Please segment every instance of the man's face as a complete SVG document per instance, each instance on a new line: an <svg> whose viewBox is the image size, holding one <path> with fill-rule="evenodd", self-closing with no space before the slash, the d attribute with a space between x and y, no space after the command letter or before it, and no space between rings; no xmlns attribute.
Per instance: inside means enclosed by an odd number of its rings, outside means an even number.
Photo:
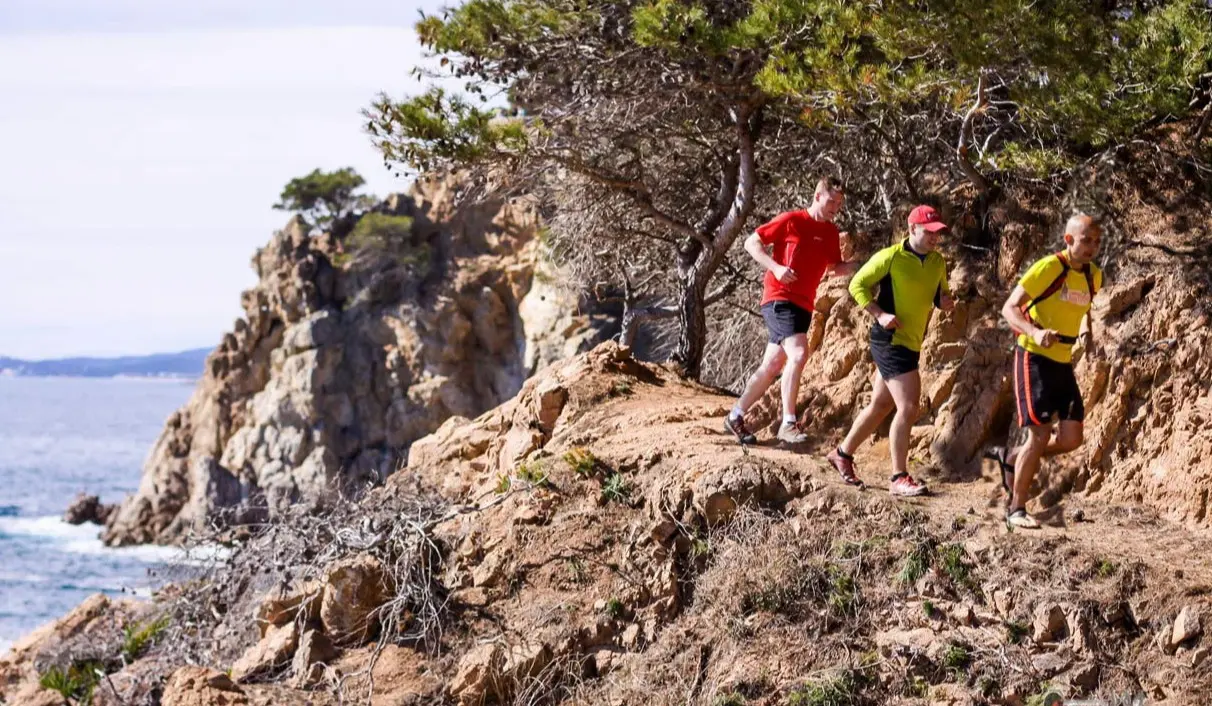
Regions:
<svg viewBox="0 0 1212 706"><path fill-rule="evenodd" d="M832 222L843 207L845 198L844 193L834 190L825 190L815 194L815 200L818 206L822 219L827 222Z"/></svg>
<svg viewBox="0 0 1212 706"><path fill-rule="evenodd" d="M914 250L920 253L925 254L934 251L937 247L944 231L930 231L919 224L913 224L910 233L911 244Z"/></svg>
<svg viewBox="0 0 1212 706"><path fill-rule="evenodd" d="M1092 261L1097 255L1101 242L1101 227L1096 224L1089 224L1066 233L1064 238L1074 262L1083 265Z"/></svg>

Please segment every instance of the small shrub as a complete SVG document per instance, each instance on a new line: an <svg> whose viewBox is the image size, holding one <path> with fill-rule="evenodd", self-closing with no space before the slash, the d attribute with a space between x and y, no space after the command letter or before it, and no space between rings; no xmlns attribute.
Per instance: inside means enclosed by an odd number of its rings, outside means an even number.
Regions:
<svg viewBox="0 0 1212 706"><path fill-rule="evenodd" d="M629 498L630 493L630 489L624 477L621 473L615 472L609 475L604 482L601 491L602 497L607 501L617 502L625 505Z"/></svg>
<svg viewBox="0 0 1212 706"><path fill-rule="evenodd" d="M131 664L140 657L147 648L152 645L169 625L170 617L165 615L155 620L141 624L134 624L126 626L123 631L122 658L125 664Z"/></svg>
<svg viewBox="0 0 1212 706"><path fill-rule="evenodd" d="M605 612L608 616L614 619L621 619L625 613L625 608L622 602L616 597L611 597L606 603Z"/></svg>
<svg viewBox="0 0 1212 706"><path fill-rule="evenodd" d="M788 696L788 706L852 706L858 703L858 696L863 682L862 675L852 670L847 670L836 676L811 682L792 691Z"/></svg>
<svg viewBox="0 0 1212 706"><path fill-rule="evenodd" d="M536 464L523 464L518 468L517 475L518 479L532 484L536 486L543 487L549 485L549 480L547 474Z"/></svg>
<svg viewBox="0 0 1212 706"><path fill-rule="evenodd" d="M564 461L580 476L585 477L589 477L593 475L597 465L597 460L591 451L581 448L575 448L566 452L563 457Z"/></svg>
<svg viewBox="0 0 1212 706"><path fill-rule="evenodd" d="M710 541L708 539L696 538L692 542L690 551L691 557L696 559L708 556L711 551Z"/></svg>
<svg viewBox="0 0 1212 706"><path fill-rule="evenodd" d="M494 492L497 494L504 494L510 491L512 484L512 480L510 476L506 474L500 474L498 477L498 482Z"/></svg>
<svg viewBox="0 0 1212 706"><path fill-rule="evenodd" d="M1116 572L1118 568L1117 564L1107 559L1101 559L1096 563L1095 573L1100 578L1107 578L1113 576Z"/></svg>
<svg viewBox="0 0 1212 706"><path fill-rule="evenodd" d="M344 246L356 258L360 253L374 252L391 254L401 266L417 267L428 263L430 252L428 244L413 244L412 219L404 216L397 216L381 213L369 213L359 219L351 233L347 236Z"/></svg>
<svg viewBox="0 0 1212 706"><path fill-rule="evenodd" d="M730 692L726 694L719 694L712 702L712 706L746 706L747 701L743 695L735 692Z"/></svg>
<svg viewBox="0 0 1212 706"><path fill-rule="evenodd" d="M585 583L587 576L587 569L584 561L579 558L574 557L566 560L566 564L573 582L578 584Z"/></svg>
<svg viewBox="0 0 1212 706"><path fill-rule="evenodd" d="M789 606L791 596L781 586L765 586L743 593L739 605L742 615L751 615L758 612L779 613L785 612Z"/></svg>
<svg viewBox="0 0 1212 706"><path fill-rule="evenodd" d="M928 618L934 618L936 614L937 610L933 602L927 599L922 602L922 607L924 615Z"/></svg>
<svg viewBox="0 0 1212 706"><path fill-rule="evenodd" d="M1045 682L1040 685L1040 692L1027 698L1026 702L1026 706L1059 706L1063 703L1064 697L1060 692L1053 688L1050 683Z"/></svg>
<svg viewBox="0 0 1212 706"><path fill-rule="evenodd" d="M938 552L938 556L941 561L943 571L955 586L973 589L973 580L969 566L963 561L966 553L963 547L958 544L949 544L942 547Z"/></svg>
<svg viewBox="0 0 1212 706"><path fill-rule="evenodd" d="M101 668L99 664L90 662L72 664L69 668L65 670L58 667L52 667L40 676L39 684L45 689L59 693L66 702L76 702L86 703L90 702L94 690L100 680Z"/></svg>
<svg viewBox="0 0 1212 706"><path fill-rule="evenodd" d="M906 685L906 696L923 699L928 697L930 684L926 679L919 675L912 675Z"/></svg>
<svg viewBox="0 0 1212 706"><path fill-rule="evenodd" d="M611 397L626 396L631 394L633 390L631 385L628 381L622 380L618 380L613 383L609 393Z"/></svg>
<svg viewBox="0 0 1212 706"><path fill-rule="evenodd" d="M1007 640L1012 644L1016 645L1022 643L1028 633L1028 628L1026 624L1016 621L1008 621L1004 624L1007 632Z"/></svg>
<svg viewBox="0 0 1212 706"><path fill-rule="evenodd" d="M994 677L986 674L980 677L977 681L977 688L980 694L987 698L992 698L1001 692L1000 682Z"/></svg>
<svg viewBox="0 0 1212 706"><path fill-rule="evenodd" d="M954 677L967 668L971 662L971 655L968 646L962 643L952 643L947 648L943 655L942 660L943 667Z"/></svg>
<svg viewBox="0 0 1212 706"><path fill-rule="evenodd" d="M836 566L830 566L828 570L829 584L827 603L832 611L839 616L851 615L855 613L859 600L859 593L857 584L853 576Z"/></svg>

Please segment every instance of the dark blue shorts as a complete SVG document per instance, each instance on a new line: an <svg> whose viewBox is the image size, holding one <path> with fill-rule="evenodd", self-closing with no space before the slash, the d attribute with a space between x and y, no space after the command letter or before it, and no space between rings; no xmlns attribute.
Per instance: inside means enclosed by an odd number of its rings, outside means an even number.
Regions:
<svg viewBox="0 0 1212 706"><path fill-rule="evenodd" d="M807 332L811 322L811 312L797 305L787 301L773 301L761 306L760 310L766 325L770 343L781 344L783 340L793 335Z"/></svg>

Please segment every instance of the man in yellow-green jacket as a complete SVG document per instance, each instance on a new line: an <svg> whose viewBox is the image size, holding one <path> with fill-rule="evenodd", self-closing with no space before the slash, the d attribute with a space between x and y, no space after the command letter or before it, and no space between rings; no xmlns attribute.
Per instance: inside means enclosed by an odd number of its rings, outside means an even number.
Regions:
<svg viewBox="0 0 1212 706"><path fill-rule="evenodd" d="M870 350L878 371L871 402L860 412L844 442L826 457L848 485L863 486L854 469L853 454L895 407L896 413L889 432L892 468L890 491L893 495L912 496L926 494L926 485L908 474L907 461L910 430L918 414L921 384L918 368L922 343L931 314L936 306L949 312L954 306L947 280L946 263L936 249L946 225L932 207L923 205L914 208L908 219L909 236L899 242L878 252L864 264L850 282L849 291L858 304L875 318L870 336Z"/></svg>

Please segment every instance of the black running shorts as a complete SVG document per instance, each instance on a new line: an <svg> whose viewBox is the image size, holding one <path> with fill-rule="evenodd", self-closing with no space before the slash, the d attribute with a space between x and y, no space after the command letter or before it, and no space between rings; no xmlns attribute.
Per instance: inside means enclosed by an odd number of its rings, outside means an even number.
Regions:
<svg viewBox="0 0 1212 706"><path fill-rule="evenodd" d="M760 310L766 325L770 343L781 344L783 340L796 334L802 334L808 331L811 320L811 312L797 305L787 301L772 301L761 306Z"/></svg>
<svg viewBox="0 0 1212 706"><path fill-rule="evenodd" d="M880 340L873 336L870 345L871 355L881 376L885 380L889 380L904 374L918 370L920 361L920 352L912 350L904 346Z"/></svg>
<svg viewBox="0 0 1212 706"><path fill-rule="evenodd" d="M1084 405L1072 365L1058 362L1041 355L1029 352L1016 345L1014 357L1014 382L1016 403L1020 426L1024 427L1046 425L1058 420L1084 421Z"/></svg>

